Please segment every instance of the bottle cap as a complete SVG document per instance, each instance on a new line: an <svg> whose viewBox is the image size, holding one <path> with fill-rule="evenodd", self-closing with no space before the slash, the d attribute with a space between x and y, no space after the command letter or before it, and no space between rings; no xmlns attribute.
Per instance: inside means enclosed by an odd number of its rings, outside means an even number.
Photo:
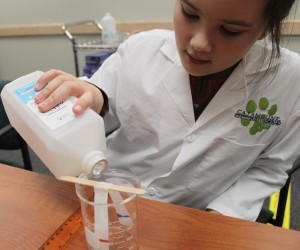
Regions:
<svg viewBox="0 0 300 250"><path fill-rule="evenodd" d="M108 165L108 163L104 156L103 152L99 151L94 151L90 152L84 157L82 167L83 165L83 171L89 174L91 174L95 176L97 176L101 175L103 171L105 171Z"/></svg>

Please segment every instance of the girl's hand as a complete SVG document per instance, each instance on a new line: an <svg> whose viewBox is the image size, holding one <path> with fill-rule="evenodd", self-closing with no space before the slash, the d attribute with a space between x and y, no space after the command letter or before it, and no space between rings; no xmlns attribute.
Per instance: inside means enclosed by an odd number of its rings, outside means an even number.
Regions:
<svg viewBox="0 0 300 250"><path fill-rule="evenodd" d="M35 97L35 101L38 105L38 107L41 112L45 112L56 106L56 105L65 100L70 96L74 96L78 98L76 102L73 107L73 112L78 115L84 112L88 107L94 110L95 112L100 113L104 102L103 97L101 92L98 88L91 84L83 81L71 75L59 70L52 69L41 76L35 86L35 91L40 91Z"/></svg>

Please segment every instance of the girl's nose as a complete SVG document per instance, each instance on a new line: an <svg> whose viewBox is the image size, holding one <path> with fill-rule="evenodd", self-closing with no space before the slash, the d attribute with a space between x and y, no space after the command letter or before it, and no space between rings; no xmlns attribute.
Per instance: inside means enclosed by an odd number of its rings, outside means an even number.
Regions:
<svg viewBox="0 0 300 250"><path fill-rule="evenodd" d="M206 30L202 28L196 31L195 31L190 42L191 47L196 51L201 52L205 52L207 53L211 51L213 46L212 43L211 39L209 35Z"/></svg>

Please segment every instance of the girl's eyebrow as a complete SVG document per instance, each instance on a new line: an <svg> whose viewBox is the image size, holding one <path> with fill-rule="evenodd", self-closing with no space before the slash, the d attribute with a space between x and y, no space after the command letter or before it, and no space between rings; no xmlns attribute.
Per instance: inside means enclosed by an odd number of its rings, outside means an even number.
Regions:
<svg viewBox="0 0 300 250"><path fill-rule="evenodd" d="M240 26L247 28L252 28L253 26L253 24L245 21L243 20L222 20L224 23L229 24ZM181 2L183 2L189 6L193 9L197 11L199 11L197 7L196 7L188 0L181 0Z"/></svg>
<svg viewBox="0 0 300 250"><path fill-rule="evenodd" d="M188 0L181 0L181 2L183 2L192 8L192 9L197 10L199 10Z"/></svg>
<svg viewBox="0 0 300 250"><path fill-rule="evenodd" d="M224 23L229 24L240 26L248 28L252 28L253 26L253 24L245 21L243 20L222 20Z"/></svg>

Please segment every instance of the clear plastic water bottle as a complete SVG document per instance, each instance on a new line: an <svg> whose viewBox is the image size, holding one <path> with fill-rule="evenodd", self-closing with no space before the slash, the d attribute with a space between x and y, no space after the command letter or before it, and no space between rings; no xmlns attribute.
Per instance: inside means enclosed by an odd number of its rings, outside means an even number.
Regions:
<svg viewBox="0 0 300 250"><path fill-rule="evenodd" d="M110 44L114 44L116 41L117 32L116 31L116 23L115 19L110 13L106 13L102 19L101 18L100 24L101 24L103 29L102 32L102 39L104 43Z"/></svg>
<svg viewBox="0 0 300 250"><path fill-rule="evenodd" d="M64 175L73 176L77 176L82 173L97 175L101 174L107 167L107 162L105 158L106 144L104 123L102 117L90 109L86 110L82 115L75 115L72 110L74 104L75 98L70 98L45 113L40 112L34 100L35 91L34 86L43 72L37 71L22 77L6 85L1 92L1 96L5 110L12 125L24 139L37 155L55 176L57 178Z"/></svg>

